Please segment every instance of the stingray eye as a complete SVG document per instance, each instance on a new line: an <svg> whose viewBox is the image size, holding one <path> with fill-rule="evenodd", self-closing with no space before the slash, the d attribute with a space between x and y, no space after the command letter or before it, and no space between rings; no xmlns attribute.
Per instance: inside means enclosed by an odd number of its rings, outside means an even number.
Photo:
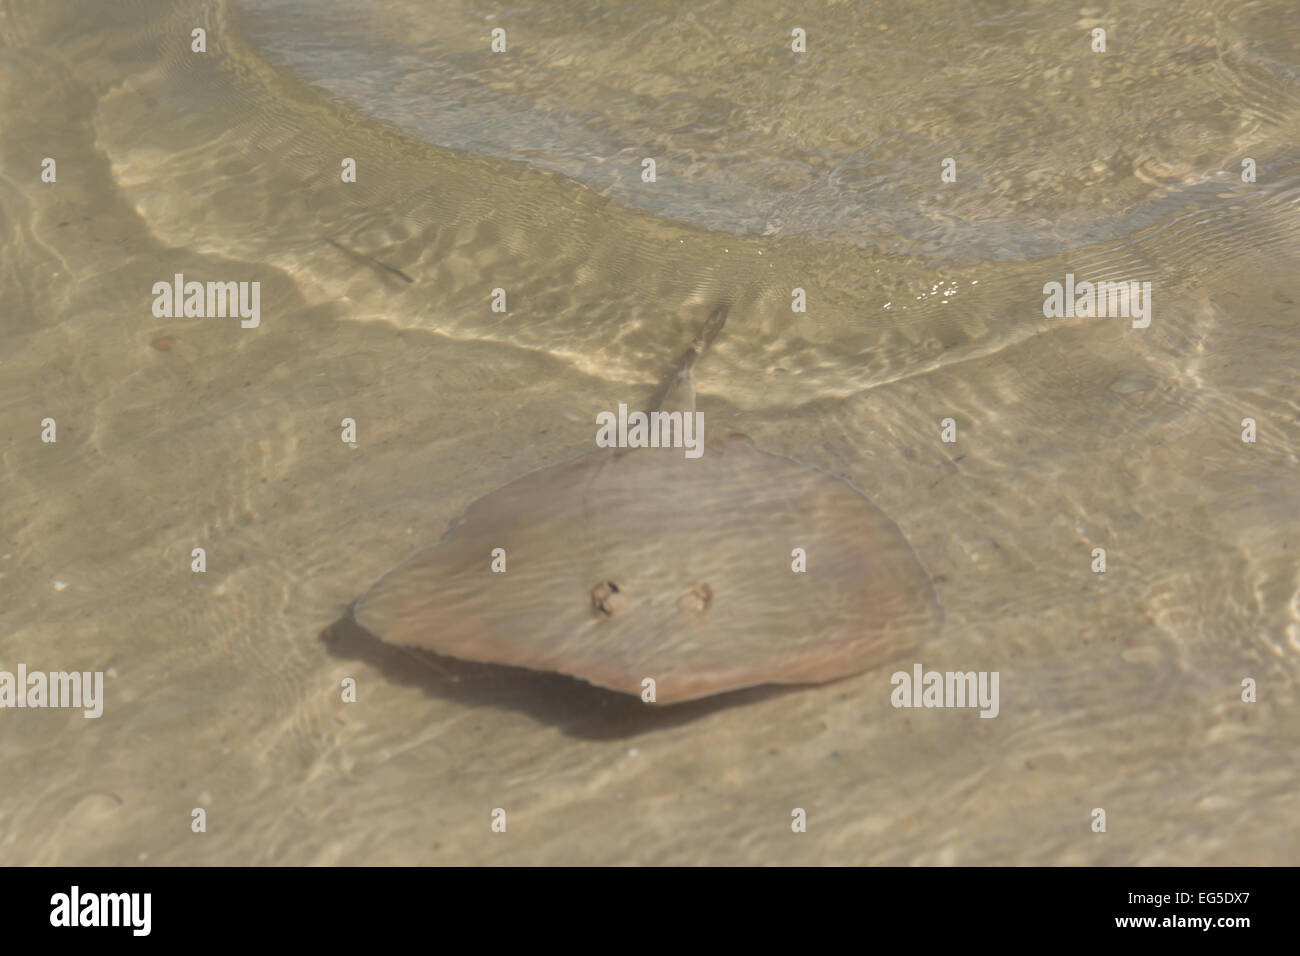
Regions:
<svg viewBox="0 0 1300 956"><path fill-rule="evenodd" d="M619 596L620 588L615 582L607 581L598 584L593 588L591 593L593 608L606 616L613 616L625 608L625 599Z"/></svg>
<svg viewBox="0 0 1300 956"><path fill-rule="evenodd" d="M707 612L713 598L713 592L710 586L706 583L701 582L688 589L679 599L677 603L679 608L685 612L701 615Z"/></svg>

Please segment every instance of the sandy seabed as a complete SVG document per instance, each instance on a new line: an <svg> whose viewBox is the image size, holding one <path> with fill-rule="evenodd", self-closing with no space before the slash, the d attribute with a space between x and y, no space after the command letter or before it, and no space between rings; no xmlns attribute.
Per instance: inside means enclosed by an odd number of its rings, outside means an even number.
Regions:
<svg viewBox="0 0 1300 956"><path fill-rule="evenodd" d="M584 184L551 168L423 140L307 81L256 44L265 10L221 3L110 5L55 1L7 4L0 19L0 468L0 669L103 672L103 711L0 709L0 861L21 864L812 863L1294 864L1300 844L1293 806L1300 745L1300 569L1296 536L1300 403L1296 356L1297 97L1258 78L1293 75L1299 29L1283 3L1202 35L1194 15L1137 30L1146 59L1124 51L1091 76L1087 50L1027 62L1011 90L970 66L978 106L957 132L902 91L933 73L921 47L897 63L874 109L933 145L935 173L859 171L881 202L880 237L855 245L828 211L823 232L675 219L619 198L628 183ZM349 605L388 569L441 536L471 502L520 476L590 450L598 411L644 403L709 308L730 301L728 329L699 371L699 409L768 450L849 480L898 523L938 587L948 622L933 641L868 673L816 688L762 689L660 709L558 676L432 659L377 643L349 620ZM1153 282L1153 322L1042 315L1042 285L1070 274ZM599 27L611 54L678 50L681 74L657 78L645 110L713 79L716 52L674 18L654 42L616 19ZM203 281L260 281L260 321L155 317L151 287L179 273ZM1000 713L891 706L891 673L924 669L999 673ZM1105 110L1119 132L1071 167L1070 188L1053 186L1042 150L1009 140L1003 122L1053 130L1080 109ZM651 152L750 129L722 100ZM777 140L790 132L784 55L755 94ZM962 198L944 215L936 164L963 135ZM481 22L449 16L438 35L471 63ZM864 90L833 42L819 52L829 89ZM1069 21L1034 42L1060 50L1080 31ZM896 20L881 55L920 42ZM845 131L819 117L807 134L829 144ZM1070 94L1059 103L1016 91L1055 84ZM640 142L605 157L639 171ZM1240 183L1240 158L1258 153L1259 181ZM358 159L358 183L337 181L341 156ZM486 305L499 285L516 305L503 316ZM208 53L189 55L193 26L208 30ZM792 288L809 289L809 313L790 313ZM57 183L39 181L45 156L57 159ZM355 445L339 440L344 417L359 423ZM937 224L910 247L907 223ZM1016 246L1018 220L1043 251ZM1179 81L1167 88L1140 84L1144 72ZM807 833L791 833L794 808L806 810ZM41 442L43 419L57 422L57 443ZM925 41L958 43L959 23Z"/></svg>

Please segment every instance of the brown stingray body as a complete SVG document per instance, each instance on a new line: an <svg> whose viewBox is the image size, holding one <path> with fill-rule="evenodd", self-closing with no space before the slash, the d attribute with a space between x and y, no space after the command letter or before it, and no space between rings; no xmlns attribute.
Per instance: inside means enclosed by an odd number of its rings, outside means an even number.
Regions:
<svg viewBox="0 0 1300 956"><path fill-rule="evenodd" d="M931 580L895 523L849 484L786 458L762 452L738 435L706 442L703 456L690 460L680 448L603 449L523 477L473 503L442 542L418 552L379 581L355 606L359 624L388 642L421 647L452 657L563 673L615 690L639 695L652 678L658 703L683 701L764 683L821 682L863 671L904 652L938 629L943 617ZM691 386L680 406L693 408L692 358L678 384ZM506 571L492 570L494 548L504 550ZM664 405L669 408L686 390L674 387ZM806 570L796 571L795 549L802 549Z"/></svg>

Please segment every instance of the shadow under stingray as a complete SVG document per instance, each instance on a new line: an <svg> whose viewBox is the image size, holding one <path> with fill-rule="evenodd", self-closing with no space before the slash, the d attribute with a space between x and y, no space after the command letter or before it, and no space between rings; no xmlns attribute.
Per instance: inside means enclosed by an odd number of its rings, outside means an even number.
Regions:
<svg viewBox="0 0 1300 956"><path fill-rule="evenodd" d="M574 737L596 740L627 738L680 725L723 709L746 705L813 686L797 684L759 686L727 692L706 698L671 704L645 703L638 697L597 687L577 678L499 664L467 662L420 649L385 644L356 623L350 610L319 634L330 655L347 660L359 660L376 668L391 682L422 688L427 695L473 706L518 711Z"/></svg>

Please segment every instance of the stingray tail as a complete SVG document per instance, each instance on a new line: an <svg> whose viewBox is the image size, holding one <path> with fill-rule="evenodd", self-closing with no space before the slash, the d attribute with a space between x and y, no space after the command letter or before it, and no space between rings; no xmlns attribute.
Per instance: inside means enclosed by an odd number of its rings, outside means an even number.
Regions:
<svg viewBox="0 0 1300 956"><path fill-rule="evenodd" d="M715 308L694 341L681 357L666 379L653 406L662 411L694 411L695 391L693 369L700 358L716 338L725 323L729 309L729 305L723 304Z"/></svg>
<svg viewBox="0 0 1300 956"><path fill-rule="evenodd" d="M700 333L680 359L678 376L691 372L698 361L711 345L725 324L729 311L729 304L720 304L713 310Z"/></svg>

